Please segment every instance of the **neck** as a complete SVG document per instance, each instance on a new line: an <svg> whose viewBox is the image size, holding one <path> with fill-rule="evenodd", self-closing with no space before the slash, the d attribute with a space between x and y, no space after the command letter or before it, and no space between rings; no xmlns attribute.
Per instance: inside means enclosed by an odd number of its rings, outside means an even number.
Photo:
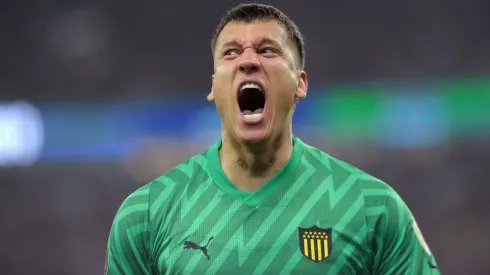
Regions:
<svg viewBox="0 0 490 275"><path fill-rule="evenodd" d="M289 160L293 150L292 139L291 133L276 138L264 143L251 145L243 145L224 135L221 149L219 154L223 171L233 184L239 189L250 191L254 191L262 186L265 182L271 178L286 165Z"/></svg>

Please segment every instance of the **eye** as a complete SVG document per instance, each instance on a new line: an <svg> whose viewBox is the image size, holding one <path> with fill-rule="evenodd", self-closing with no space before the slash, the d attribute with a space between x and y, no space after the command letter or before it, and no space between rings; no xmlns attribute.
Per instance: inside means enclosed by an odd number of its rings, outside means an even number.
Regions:
<svg viewBox="0 0 490 275"><path fill-rule="evenodd" d="M240 52L236 49L230 49L225 51L224 51L223 55L226 56L232 56L240 54L238 53Z"/></svg>
<svg viewBox="0 0 490 275"><path fill-rule="evenodd" d="M261 54L271 55L275 55L279 53L278 52L276 49L268 47L264 48L259 51Z"/></svg>

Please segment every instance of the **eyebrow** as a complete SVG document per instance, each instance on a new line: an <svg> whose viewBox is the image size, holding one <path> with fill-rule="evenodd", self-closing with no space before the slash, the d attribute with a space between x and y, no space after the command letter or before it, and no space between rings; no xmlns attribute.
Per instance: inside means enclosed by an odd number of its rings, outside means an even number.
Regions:
<svg viewBox="0 0 490 275"><path fill-rule="evenodd" d="M256 45L271 44L277 46L278 48L279 44L276 40L275 40L265 37L261 38L259 38L259 43L254 44ZM241 43L236 39L232 39L234 40L231 40L222 44L221 47L222 48L234 47L241 46Z"/></svg>
<svg viewBox="0 0 490 275"><path fill-rule="evenodd" d="M240 43L235 39L233 40L232 40L222 44L221 47L221 48L225 48L232 47L240 46Z"/></svg>

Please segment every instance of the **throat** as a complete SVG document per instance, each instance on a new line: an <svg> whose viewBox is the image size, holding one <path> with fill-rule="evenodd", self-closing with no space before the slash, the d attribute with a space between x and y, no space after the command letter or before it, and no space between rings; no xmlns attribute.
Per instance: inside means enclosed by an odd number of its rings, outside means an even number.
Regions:
<svg viewBox="0 0 490 275"><path fill-rule="evenodd" d="M256 161L248 160L242 157L237 159L235 167L236 167L235 173L230 174L230 179L233 183L238 189L247 191L254 192L262 186L274 176L280 169L276 164L277 161L275 157L271 157L268 161Z"/></svg>
<svg viewBox="0 0 490 275"><path fill-rule="evenodd" d="M271 144L260 150L262 152L247 150L243 147L236 147L224 140L223 146L219 152L219 156L223 171L230 181L235 185L237 189L253 192L258 189L275 175L287 164L292 153L292 146L291 141L284 141L280 143Z"/></svg>
<svg viewBox="0 0 490 275"><path fill-rule="evenodd" d="M251 176L253 177L257 177L266 176L274 166L276 162L276 160L275 156L273 156L262 160L252 160L246 161L248 160L244 157L239 157L236 162L240 168L246 172Z"/></svg>
<svg viewBox="0 0 490 275"><path fill-rule="evenodd" d="M257 190L269 181L276 173L278 173L282 166L278 162L277 158L274 156L270 156L266 158L248 157L242 156L237 159L233 171L228 176L233 183L238 189L253 192Z"/></svg>

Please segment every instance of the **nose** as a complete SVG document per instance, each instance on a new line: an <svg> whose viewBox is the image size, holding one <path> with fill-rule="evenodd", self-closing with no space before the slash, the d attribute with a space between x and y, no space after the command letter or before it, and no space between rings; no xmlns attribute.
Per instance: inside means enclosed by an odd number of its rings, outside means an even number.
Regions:
<svg viewBox="0 0 490 275"><path fill-rule="evenodd" d="M250 74L259 71L260 67L260 62L257 54L254 49L249 48L244 51L240 57L241 59L238 63L238 67L239 71L246 74Z"/></svg>

